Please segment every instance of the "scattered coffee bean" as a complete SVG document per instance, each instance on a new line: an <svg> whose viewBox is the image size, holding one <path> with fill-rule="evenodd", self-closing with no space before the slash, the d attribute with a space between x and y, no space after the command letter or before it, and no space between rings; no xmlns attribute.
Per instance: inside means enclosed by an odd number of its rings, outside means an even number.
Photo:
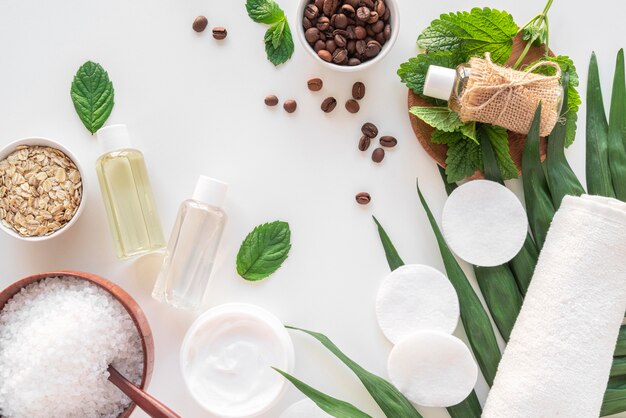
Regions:
<svg viewBox="0 0 626 418"><path fill-rule="evenodd" d="M355 197L357 203L362 205L366 205L370 203L371 199L371 197L369 193L365 192L359 192L361 193L357 193Z"/></svg>
<svg viewBox="0 0 626 418"><path fill-rule="evenodd" d="M223 27L216 27L212 29L213 38L214 38L218 40L222 40L226 38L227 36L227 30Z"/></svg>
<svg viewBox="0 0 626 418"><path fill-rule="evenodd" d="M269 95L265 97L264 101L267 106L275 106L277 105L279 101L276 95Z"/></svg>
<svg viewBox="0 0 626 418"><path fill-rule="evenodd" d="M392 136L382 136L379 141L380 145L384 147L395 147L397 144L397 139Z"/></svg>
<svg viewBox="0 0 626 418"><path fill-rule="evenodd" d="M370 138L375 138L378 134L378 128L373 124L369 122L367 122L362 126L361 130L364 135Z"/></svg>
<svg viewBox="0 0 626 418"><path fill-rule="evenodd" d="M322 102L321 106L321 110L326 113L330 113L331 112L335 109L337 102L335 98L333 97L328 97Z"/></svg>
<svg viewBox="0 0 626 418"><path fill-rule="evenodd" d="M319 78L313 78L309 80L308 79L307 85L309 90L312 91L318 91L322 89L323 85L323 81Z"/></svg>
<svg viewBox="0 0 626 418"><path fill-rule="evenodd" d="M283 105L284 110L288 113L294 113L297 108L297 103L295 100L289 99L290 100L286 100Z"/></svg>
<svg viewBox="0 0 626 418"><path fill-rule="evenodd" d="M319 51L318 52L318 56L323 60L327 62L331 62L333 57L331 53L327 50L321 50Z"/></svg>
<svg viewBox="0 0 626 418"><path fill-rule="evenodd" d="M358 149L361 151L365 151L369 148L371 141L372 140L368 137L364 135L360 138L358 145Z"/></svg>
<svg viewBox="0 0 626 418"><path fill-rule="evenodd" d="M360 100L364 98L365 94L365 87L364 83L360 82L356 82L353 84L352 91L352 97L356 100Z"/></svg>
<svg viewBox="0 0 626 418"><path fill-rule="evenodd" d="M206 28L208 24L208 19L204 16L200 16L196 17L192 25L193 30L199 33L204 31Z"/></svg>
<svg viewBox="0 0 626 418"><path fill-rule="evenodd" d="M346 102L345 107L347 110L349 112L353 114L357 113L360 109L360 105L359 104L356 100L352 99L351 99Z"/></svg>
<svg viewBox="0 0 626 418"><path fill-rule="evenodd" d="M377 148L373 151L372 156L372 161L374 161L376 163L380 163L384 159L385 153L384 149L380 148Z"/></svg>

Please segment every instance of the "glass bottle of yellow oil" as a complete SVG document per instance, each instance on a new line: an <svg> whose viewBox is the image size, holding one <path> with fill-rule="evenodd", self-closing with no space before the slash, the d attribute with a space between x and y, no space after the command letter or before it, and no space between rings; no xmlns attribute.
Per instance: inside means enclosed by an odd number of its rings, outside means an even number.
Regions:
<svg viewBox="0 0 626 418"><path fill-rule="evenodd" d="M148 176L143 154L131 146L129 134L126 125L112 125L101 129L96 133L102 154L97 161L96 166L99 182L111 232L113 237L118 257L122 259L140 255L157 250L163 249L166 245Z"/></svg>

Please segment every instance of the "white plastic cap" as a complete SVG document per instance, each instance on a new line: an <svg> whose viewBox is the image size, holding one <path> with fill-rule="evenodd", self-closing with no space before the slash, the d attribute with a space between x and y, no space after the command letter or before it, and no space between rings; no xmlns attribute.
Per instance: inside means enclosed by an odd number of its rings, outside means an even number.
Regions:
<svg viewBox="0 0 626 418"><path fill-rule="evenodd" d="M118 124L116 125L112 125L99 129L96 134L102 155L103 154L118 150L131 148L130 136L126 125L122 124Z"/></svg>
<svg viewBox="0 0 626 418"><path fill-rule="evenodd" d="M453 90L456 77L456 70L454 69L431 65L428 69L425 80L423 92L426 96L447 101L449 100Z"/></svg>
<svg viewBox="0 0 626 418"><path fill-rule="evenodd" d="M206 176L202 175L198 178L192 199L198 201L217 207L222 207L225 199L228 187L227 183Z"/></svg>

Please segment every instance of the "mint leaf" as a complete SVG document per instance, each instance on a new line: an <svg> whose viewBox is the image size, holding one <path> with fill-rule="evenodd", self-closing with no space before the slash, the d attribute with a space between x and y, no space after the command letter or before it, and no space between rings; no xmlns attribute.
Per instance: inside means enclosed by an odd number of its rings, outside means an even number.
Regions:
<svg viewBox="0 0 626 418"><path fill-rule="evenodd" d="M458 114L446 107L416 106L409 108L409 112L434 128L447 132L452 132L461 128L463 124L460 119Z"/></svg>
<svg viewBox="0 0 626 418"><path fill-rule="evenodd" d="M294 51L294 45L292 35L287 21L284 19L269 28L266 32L264 40L265 42L265 48L268 60L276 66L285 62L290 59Z"/></svg>
<svg viewBox="0 0 626 418"><path fill-rule="evenodd" d="M463 134L459 131L447 132L435 129L431 136L431 142L438 144L444 144L448 145L459 140L463 139Z"/></svg>
<svg viewBox="0 0 626 418"><path fill-rule="evenodd" d="M478 144L479 142L476 132L476 122L467 122L460 127L460 131L465 137L469 138Z"/></svg>
<svg viewBox="0 0 626 418"><path fill-rule="evenodd" d="M290 240L290 229L288 223L280 221L263 224L256 227L247 236L242 243L237 255L236 264L238 274L246 280L255 281L266 278L277 270L287 258L291 247Z"/></svg>
<svg viewBox="0 0 626 418"><path fill-rule="evenodd" d="M579 85L579 78L573 61L567 56L558 56L554 57L545 57L530 64L529 67L541 61L550 61L559 64L563 72L569 71L569 80L567 90L568 99L567 104L569 108L568 113L566 129L566 141L565 146L568 147L574 142L575 138L578 118L577 114L582 102L581 97L577 89ZM548 75L556 75L556 69L548 66L538 67L534 72L539 74Z"/></svg>
<svg viewBox="0 0 626 418"><path fill-rule="evenodd" d="M507 131L502 127L484 124L480 124L481 140L487 139L491 144L497 161L501 176L505 180L516 178L520 175L517 167L511 157L509 147L509 140Z"/></svg>
<svg viewBox="0 0 626 418"><path fill-rule="evenodd" d="M492 60L497 63L505 63L512 51L513 37L517 34L519 29L512 16L506 12L488 8L475 8L468 12L462 12L443 14L437 19L431 22L430 26L421 33L417 42L420 47L430 52L445 51L454 51L460 54L463 62L474 56L481 56L490 51Z"/></svg>
<svg viewBox="0 0 626 418"><path fill-rule="evenodd" d="M249 16L252 20L258 23L273 24L285 19L284 11L278 6L278 4L271 0L247 0L246 5L246 9Z"/></svg>
<svg viewBox="0 0 626 418"><path fill-rule="evenodd" d="M75 76L72 83L70 93L76 112L86 128L93 134L102 127L110 115L114 105L114 89L107 73L100 64L88 61L80 67Z"/></svg>
<svg viewBox="0 0 626 418"><path fill-rule="evenodd" d="M482 155L480 145L469 139L465 138L448 144L448 149L446 161L446 173L449 184L458 181L472 175L477 170L482 170Z"/></svg>
<svg viewBox="0 0 626 418"><path fill-rule="evenodd" d="M449 68L454 68L463 60L452 51L446 51L442 52L434 52L424 53L410 59L406 62L401 64L397 73L403 83L416 94L423 95L423 91L426 74L430 65L434 65ZM429 98L431 101L436 99Z"/></svg>

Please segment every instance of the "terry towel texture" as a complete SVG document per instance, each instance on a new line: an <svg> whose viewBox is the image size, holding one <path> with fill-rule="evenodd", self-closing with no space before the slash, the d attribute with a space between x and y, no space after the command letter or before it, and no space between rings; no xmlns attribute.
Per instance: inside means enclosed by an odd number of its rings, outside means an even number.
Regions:
<svg viewBox="0 0 626 418"><path fill-rule="evenodd" d="M567 195L555 216L542 251L527 295L498 369L497 375L484 409L483 418L595 418L599 416L620 325L626 310L626 204L613 199L590 196L572 197Z"/></svg>

